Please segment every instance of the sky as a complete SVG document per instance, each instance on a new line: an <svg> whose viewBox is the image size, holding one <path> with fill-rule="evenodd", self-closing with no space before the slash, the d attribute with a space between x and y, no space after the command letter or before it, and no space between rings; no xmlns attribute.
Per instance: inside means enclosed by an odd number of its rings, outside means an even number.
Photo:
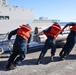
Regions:
<svg viewBox="0 0 76 75"><path fill-rule="evenodd" d="M62 22L76 22L76 0L7 0L7 1L9 5L21 7L26 8L32 8L34 12L35 19L39 19L41 16L49 19L58 19Z"/></svg>

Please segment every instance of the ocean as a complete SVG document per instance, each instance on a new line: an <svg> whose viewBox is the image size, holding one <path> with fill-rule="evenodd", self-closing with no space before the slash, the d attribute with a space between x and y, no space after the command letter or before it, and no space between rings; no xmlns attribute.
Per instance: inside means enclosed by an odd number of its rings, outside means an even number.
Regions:
<svg viewBox="0 0 76 75"><path fill-rule="evenodd" d="M61 27L62 26L65 26L68 22L60 22Z"/></svg>

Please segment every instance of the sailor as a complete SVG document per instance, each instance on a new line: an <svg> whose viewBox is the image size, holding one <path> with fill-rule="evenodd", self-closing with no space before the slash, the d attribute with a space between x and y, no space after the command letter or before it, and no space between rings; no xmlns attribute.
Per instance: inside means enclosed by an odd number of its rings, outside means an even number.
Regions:
<svg viewBox="0 0 76 75"><path fill-rule="evenodd" d="M56 22L53 23L55 24L51 24L53 25L49 27L38 34L38 35L45 34L47 37L47 39L46 39L44 47L40 54L39 58L38 59L37 64L40 64L42 60L42 59L49 48L52 48L51 53L51 61L53 61L53 57L54 57L56 51L56 47L55 44L56 38L60 32L61 30L61 26Z"/></svg>
<svg viewBox="0 0 76 75"><path fill-rule="evenodd" d="M73 48L75 44L76 40L76 23L72 22L70 22L66 24L63 28L61 32L63 32L66 27L71 26L70 31L70 32L67 38L66 43L63 48L59 54L60 58L60 60L65 60L65 57L67 57Z"/></svg>
<svg viewBox="0 0 76 75"><path fill-rule="evenodd" d="M13 51L8 60L8 64L6 65L6 69L9 70L15 69L17 64L20 64L24 59L26 55L27 51L27 43L29 43L31 36L31 30L32 30L29 24L24 25L26 24L24 24L19 27L21 28L18 28L10 32L8 36L8 40L10 41L10 40L12 36L12 35L16 35L16 37L15 41L13 45Z"/></svg>
<svg viewBox="0 0 76 75"><path fill-rule="evenodd" d="M33 41L40 43L40 37L36 34L38 34L38 27L35 27L34 34Z"/></svg>

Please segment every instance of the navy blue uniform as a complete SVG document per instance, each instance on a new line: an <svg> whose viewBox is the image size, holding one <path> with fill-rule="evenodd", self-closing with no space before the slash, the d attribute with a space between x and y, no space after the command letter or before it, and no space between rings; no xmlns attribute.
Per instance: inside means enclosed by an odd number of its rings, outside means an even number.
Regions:
<svg viewBox="0 0 76 75"><path fill-rule="evenodd" d="M71 30L67 38L66 43L61 51L59 55L61 55L59 56L63 58L66 57L68 54L69 56L69 54L73 48L76 42L76 32L75 32ZM70 23L70 26L72 26L76 25L76 23Z"/></svg>
<svg viewBox="0 0 76 75"><path fill-rule="evenodd" d="M11 63L20 64L22 60L24 60L25 57L27 52L27 44L30 40L31 36L29 39L29 41L27 41L19 35L16 35L16 37L15 41L13 45L13 50L12 54L11 54L9 59L8 62ZM18 29L11 31L8 36L9 41L12 36L13 35L15 35L17 33ZM30 35L31 35L31 34L30 33ZM17 57L17 58L16 59L16 57Z"/></svg>
<svg viewBox="0 0 76 75"><path fill-rule="evenodd" d="M47 39L46 39L44 47L40 54L38 61L42 59L47 51L47 50L51 48L52 49L51 52L51 56L54 56L56 51L56 48L55 41L54 37L50 36L47 36ZM43 30L43 32L47 32L52 28L50 27L45 30Z"/></svg>

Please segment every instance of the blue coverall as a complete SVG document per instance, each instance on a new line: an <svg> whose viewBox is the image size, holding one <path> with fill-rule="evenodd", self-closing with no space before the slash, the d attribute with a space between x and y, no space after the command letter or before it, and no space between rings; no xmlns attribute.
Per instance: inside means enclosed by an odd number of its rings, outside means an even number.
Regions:
<svg viewBox="0 0 76 75"><path fill-rule="evenodd" d="M47 51L48 49L52 48L51 53L52 56L54 56L56 51L55 39L51 36L48 36L45 42L44 48L43 49L40 54L39 59L42 59ZM48 32L49 31L51 27L50 27L47 29L42 31L44 32Z"/></svg>
<svg viewBox="0 0 76 75"><path fill-rule="evenodd" d="M60 56L64 58L65 57L68 55L69 55L69 54L73 48L76 42L76 32L75 32L71 30L71 31L68 36L66 42L66 43L63 48L59 54ZM76 25L73 23L71 24L69 25L71 26Z"/></svg>
<svg viewBox="0 0 76 75"><path fill-rule="evenodd" d="M8 59L8 64L11 63L20 64L22 60L24 60L25 57L27 52L27 43L31 41L30 40L31 36L28 41L27 41L20 36L21 35L16 35L16 37L15 41L13 45L13 51L11 55L10 56L9 61ZM8 36L8 40L9 39L13 36L11 35L15 35L16 34L18 29L11 31ZM31 35L31 34L30 33L30 35Z"/></svg>

